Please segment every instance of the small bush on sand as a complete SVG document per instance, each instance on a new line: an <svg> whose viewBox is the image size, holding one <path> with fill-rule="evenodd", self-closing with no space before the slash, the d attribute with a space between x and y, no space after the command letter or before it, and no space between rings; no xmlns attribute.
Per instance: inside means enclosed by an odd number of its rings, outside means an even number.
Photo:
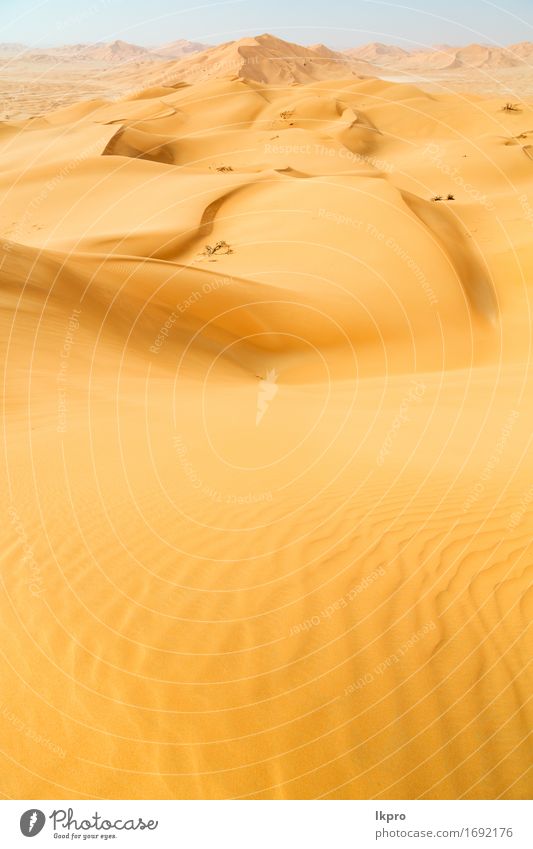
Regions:
<svg viewBox="0 0 533 849"><path fill-rule="evenodd" d="M205 256L211 257L215 255L225 255L233 253L231 248L226 241L221 240L217 242L214 246L208 245L205 246L204 253Z"/></svg>
<svg viewBox="0 0 533 849"><path fill-rule="evenodd" d="M508 112L520 112L522 111L519 105L515 103L507 102L503 108L503 111Z"/></svg>

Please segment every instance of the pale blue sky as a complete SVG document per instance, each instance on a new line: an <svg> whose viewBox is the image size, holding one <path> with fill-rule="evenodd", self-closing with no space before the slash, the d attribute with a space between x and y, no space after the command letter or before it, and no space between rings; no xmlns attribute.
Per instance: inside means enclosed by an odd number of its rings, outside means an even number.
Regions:
<svg viewBox="0 0 533 849"><path fill-rule="evenodd" d="M44 46L56 44L121 39L144 45L159 44L182 38L213 43L269 32L303 44L321 41L335 48L345 48L376 40L403 45L460 44L475 42L504 44L533 39L533 0L406 0L402 2L382 0L0 0L0 42L18 42Z"/></svg>

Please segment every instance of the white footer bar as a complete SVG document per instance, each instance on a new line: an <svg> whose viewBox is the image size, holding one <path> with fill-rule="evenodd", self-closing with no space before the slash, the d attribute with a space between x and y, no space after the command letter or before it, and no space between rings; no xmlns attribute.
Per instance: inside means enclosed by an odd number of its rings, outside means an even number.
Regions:
<svg viewBox="0 0 533 849"><path fill-rule="evenodd" d="M0 801L1 845L7 848L20 846L45 847L67 845L130 847L182 847L186 849L333 849L380 847L407 847L411 849L435 849L453 846L517 849L533 849L533 804L525 801L318 801L37 801Z"/></svg>

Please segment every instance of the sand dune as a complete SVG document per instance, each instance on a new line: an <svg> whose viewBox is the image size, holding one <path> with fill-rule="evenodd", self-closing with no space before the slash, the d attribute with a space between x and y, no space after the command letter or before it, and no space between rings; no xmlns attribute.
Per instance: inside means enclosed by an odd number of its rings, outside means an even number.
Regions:
<svg viewBox="0 0 533 849"><path fill-rule="evenodd" d="M345 55L355 59L362 59L383 67L392 67L398 69L423 71L469 69L497 69L522 67L526 64L530 65L533 58L533 44L529 41L507 47L489 46L478 44L472 44L465 47L454 47L445 45L440 47L407 50L394 46L377 43L373 43L344 51Z"/></svg>
<svg viewBox="0 0 533 849"><path fill-rule="evenodd" d="M8 44L0 45L0 58L18 59L37 64L50 63L83 62L83 63L110 64L146 61L156 58L156 54L144 47L119 40L109 42L68 45L56 47L39 48Z"/></svg>
<svg viewBox="0 0 533 849"><path fill-rule="evenodd" d="M212 46L210 45L197 42L192 42L185 39L179 39L163 46L152 48L152 52L158 56L172 59L173 58L177 59L190 54L201 52L210 48Z"/></svg>
<svg viewBox="0 0 533 849"><path fill-rule="evenodd" d="M118 39L110 42L106 42L79 44L42 48L29 47L21 44L0 44L0 58L6 58L18 57L33 62L47 61L62 62L74 62L81 61L85 63L108 64L161 60L177 58L207 49L208 45L181 39L159 47L144 47Z"/></svg>
<svg viewBox="0 0 533 849"><path fill-rule="evenodd" d="M348 56L328 49L321 45L309 48L280 39L268 34L263 34L256 37L229 42L180 59L166 65L163 75L169 84L181 81L192 83L213 79L233 77L259 82L284 85L372 73L372 65L362 60L355 60ZM152 73L128 77L140 85L150 84L162 77L162 69L156 66Z"/></svg>
<svg viewBox="0 0 533 849"><path fill-rule="evenodd" d="M358 59L362 59L378 65L393 65L395 61L409 57L410 52L395 45L389 45L377 42L373 42L356 48L350 48L344 51L345 55Z"/></svg>
<svg viewBox="0 0 533 849"><path fill-rule="evenodd" d="M2 524L3 793L21 798L527 798L530 751L532 108L503 112L501 99L428 94L413 86L353 77L352 63L331 75L336 59L257 37L172 63L146 80L150 88L110 103L97 98L31 119L0 123L1 280L4 397ZM217 61L236 78L215 79Z"/></svg>

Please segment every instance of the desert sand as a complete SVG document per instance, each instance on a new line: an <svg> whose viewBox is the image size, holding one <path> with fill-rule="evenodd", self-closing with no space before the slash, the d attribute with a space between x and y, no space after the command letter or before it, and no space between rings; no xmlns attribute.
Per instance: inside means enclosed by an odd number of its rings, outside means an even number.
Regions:
<svg viewBox="0 0 533 849"><path fill-rule="evenodd" d="M502 97L433 92L363 76L350 63L334 77L327 54L311 73L301 56L273 62L279 44L264 40L220 49L215 61L230 62L254 48L254 78L201 65L199 53L170 63L193 62L192 81L164 62L120 69L132 91L111 101L100 96L0 123L1 301L3 383L1 664L2 784L5 798L526 799L530 782L530 643L533 497L531 470L531 272L533 261L533 105L526 100L509 112Z"/></svg>

